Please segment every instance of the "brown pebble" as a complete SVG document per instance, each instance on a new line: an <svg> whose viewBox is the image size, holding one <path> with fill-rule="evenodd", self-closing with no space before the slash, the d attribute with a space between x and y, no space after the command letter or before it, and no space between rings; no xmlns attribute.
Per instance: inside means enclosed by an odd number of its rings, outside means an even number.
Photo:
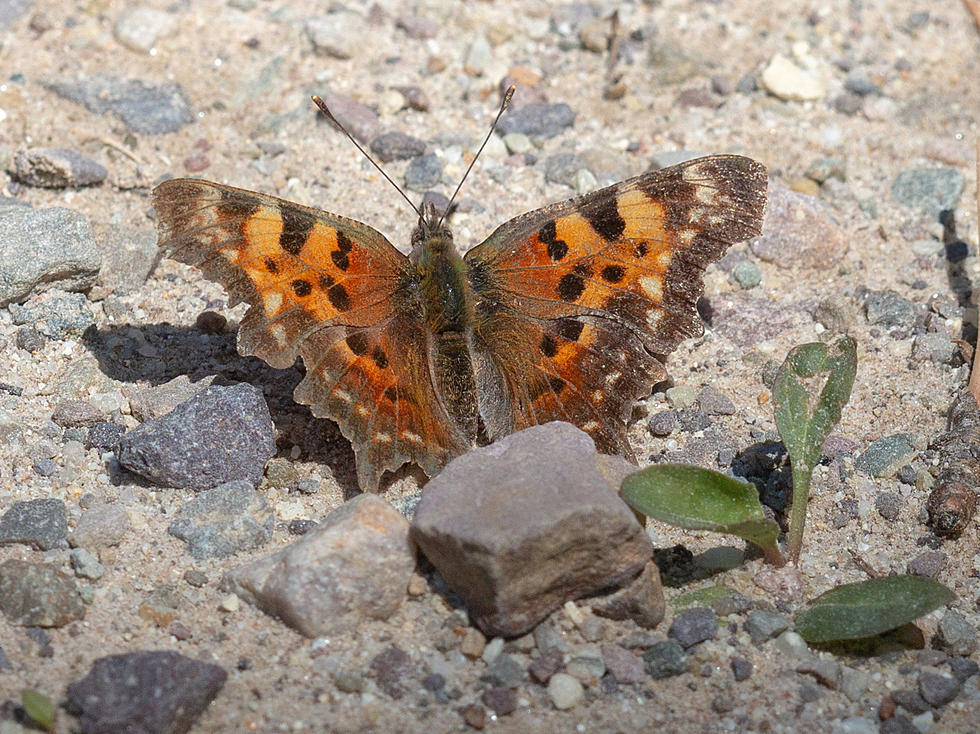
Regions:
<svg viewBox="0 0 980 734"><path fill-rule="evenodd" d="M890 695L885 695L882 698L878 708L878 715L880 720L884 721L894 716L896 708L896 703Z"/></svg>
<svg viewBox="0 0 980 734"><path fill-rule="evenodd" d="M475 729L480 730L484 728L486 720L486 713L483 707L476 704L470 704L462 709L461 713L466 724Z"/></svg>
<svg viewBox="0 0 980 734"><path fill-rule="evenodd" d="M190 173L196 173L201 172L209 168L210 164L209 158L202 153L192 153L185 158L183 164L186 171Z"/></svg>
<svg viewBox="0 0 980 734"><path fill-rule="evenodd" d="M190 639L193 635L193 634L190 628L179 620L174 620L167 628L168 633L180 641L184 641Z"/></svg>
<svg viewBox="0 0 980 734"><path fill-rule="evenodd" d="M415 597L420 596L425 593L428 588L428 584L425 578L418 574L413 574L409 581L407 589L409 595Z"/></svg>
<svg viewBox="0 0 980 734"><path fill-rule="evenodd" d="M460 646L460 651L466 656L472 658L476 658L481 656L486 645L486 637L478 630L472 627L467 629Z"/></svg>
<svg viewBox="0 0 980 734"><path fill-rule="evenodd" d="M208 334L219 334L223 332L227 325L227 320L225 316L215 311L205 311L198 315L195 324L196 328L202 332Z"/></svg>

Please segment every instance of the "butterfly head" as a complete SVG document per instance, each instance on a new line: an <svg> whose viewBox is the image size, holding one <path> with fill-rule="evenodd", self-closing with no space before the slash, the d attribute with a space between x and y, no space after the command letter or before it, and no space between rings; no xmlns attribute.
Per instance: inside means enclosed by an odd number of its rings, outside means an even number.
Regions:
<svg viewBox="0 0 980 734"><path fill-rule="evenodd" d="M430 252L444 248L453 249L453 237L450 228L446 225L442 216L436 209L434 203L430 201L424 201L421 207L418 224L412 235L412 251L410 257L413 261L418 262L424 252Z"/></svg>

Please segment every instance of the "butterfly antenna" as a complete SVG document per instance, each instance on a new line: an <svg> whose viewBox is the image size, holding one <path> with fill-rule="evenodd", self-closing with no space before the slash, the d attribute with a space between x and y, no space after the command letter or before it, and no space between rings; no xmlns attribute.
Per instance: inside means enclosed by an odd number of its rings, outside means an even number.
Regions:
<svg viewBox="0 0 980 734"><path fill-rule="evenodd" d="M515 92L515 85L510 85L503 95L499 109L482 144L463 175L439 221L440 226L451 210L452 204L459 192L473 167L489 140L495 130L500 118L509 105Z"/></svg>
<svg viewBox="0 0 980 734"><path fill-rule="evenodd" d="M335 125L354 145L382 175L403 197L420 218L422 216L421 212L404 191L354 138L348 131L335 117L331 112L325 102L317 95L312 95L312 100L327 119Z"/></svg>

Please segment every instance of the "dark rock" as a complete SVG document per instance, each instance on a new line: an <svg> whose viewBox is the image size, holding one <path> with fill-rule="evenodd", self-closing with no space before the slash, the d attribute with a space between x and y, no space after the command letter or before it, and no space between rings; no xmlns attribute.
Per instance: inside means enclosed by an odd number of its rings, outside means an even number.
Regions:
<svg viewBox="0 0 980 734"><path fill-rule="evenodd" d="M39 476L46 477L54 476L53 475L57 469L57 466L53 460L49 458L45 458L37 461L31 466Z"/></svg>
<svg viewBox="0 0 980 734"><path fill-rule="evenodd" d="M379 688L391 698L398 699L404 695L404 687L401 679L408 674L411 666L411 660L407 653L396 645L391 645L372 659L369 667Z"/></svg>
<svg viewBox="0 0 980 734"><path fill-rule="evenodd" d="M57 289L49 292L33 296L23 305L12 303L8 306L13 322L18 325L27 324L33 325L42 334L52 340L61 341L71 338L81 337L88 328L94 325L95 320L91 305L83 293L67 293Z"/></svg>
<svg viewBox="0 0 980 734"><path fill-rule="evenodd" d="M734 657L731 661L731 666L734 678L736 682L740 682L746 680L751 676L753 668L753 664L747 659L739 657Z"/></svg>
<svg viewBox="0 0 980 734"><path fill-rule="evenodd" d="M220 691L227 678L226 672L219 666L194 660L172 651L140 651L97 659L86 676L68 686L66 708L74 715L79 717L81 730L89 734L108 734L112 732L138 732L142 734L181 734L186 733Z"/></svg>
<svg viewBox="0 0 980 734"><path fill-rule="evenodd" d="M197 559L222 558L241 551L259 548L271 538L274 527L275 515L263 496L248 482L239 480L226 483L201 493L178 509L168 529L170 534L185 541L192 556Z"/></svg>
<svg viewBox="0 0 980 734"><path fill-rule="evenodd" d="M127 80L107 75L96 75L87 80L54 82L48 85L50 89L63 98L82 105L95 114L113 113L119 117L130 131L135 133L155 135L174 132L193 120L190 108L182 89L174 83L150 84L138 79Z"/></svg>
<svg viewBox="0 0 980 734"><path fill-rule="evenodd" d="M52 566L11 559L0 564L0 609L11 625L34 627L61 627L73 621L83 619L85 615L85 608L74 579Z"/></svg>
<svg viewBox="0 0 980 734"><path fill-rule="evenodd" d="M893 290L884 290L882 291L868 291L866 299L866 309L867 319L869 323L889 328L895 327L908 330L915 325L917 309L916 305Z"/></svg>
<svg viewBox="0 0 980 734"><path fill-rule="evenodd" d="M415 551L408 538L408 522L377 495L362 494L329 513L316 527L282 550L228 572L223 582L224 587L310 638L351 633L365 619L387 619L397 610L405 596L409 579L415 567Z"/></svg>
<svg viewBox="0 0 980 734"><path fill-rule="evenodd" d="M371 141L370 149L381 162L389 162L395 160L413 159L425 154L426 145L424 141L400 132L390 132L380 135Z"/></svg>
<svg viewBox="0 0 980 734"><path fill-rule="evenodd" d="M682 432L689 433L695 433L706 429L711 426L711 421L704 411L692 409L683 409L677 411L677 418Z"/></svg>
<svg viewBox="0 0 980 734"><path fill-rule="evenodd" d="M670 639L656 643L642 654L646 671L653 679L661 679L680 675L688 671L688 658L680 644L675 640Z"/></svg>
<svg viewBox="0 0 980 734"><path fill-rule="evenodd" d="M936 219L940 216L941 212L955 209L965 187L965 180L962 173L952 168L907 169L898 175L892 185L892 194L896 201L905 206Z"/></svg>
<svg viewBox="0 0 980 734"><path fill-rule="evenodd" d="M564 103L555 104L539 103L532 103L511 111L500 119L497 129L500 135L506 135L510 133L521 133L533 138L546 139L554 137L574 124L575 114L571 107Z"/></svg>
<svg viewBox="0 0 980 734"><path fill-rule="evenodd" d="M48 498L16 502L6 511L0 520L0 545L17 543L29 545L40 550L47 550L64 545L67 532L67 510L63 500Z"/></svg>
<svg viewBox="0 0 980 734"><path fill-rule="evenodd" d="M881 90L880 86L874 82L868 70L863 68L858 68L850 71L847 75L844 82L844 87L847 91L862 97L874 94L880 94Z"/></svg>
<svg viewBox="0 0 980 734"><path fill-rule="evenodd" d="M86 437L86 446L89 448L95 448L101 451L114 451L119 441L126 431L125 427L116 423L105 421L98 421L89 426Z"/></svg>
<svg viewBox="0 0 980 734"><path fill-rule="evenodd" d="M314 529L318 524L317 520L307 519L293 519L288 523L287 530L290 535L300 536L304 535Z"/></svg>
<svg viewBox="0 0 980 734"><path fill-rule="evenodd" d="M930 706L920 694L918 691L911 689L899 689L890 692L890 696L894 703L914 715L918 715L929 710Z"/></svg>
<svg viewBox="0 0 980 734"><path fill-rule="evenodd" d="M262 478L264 465L275 453L274 430L268 408L260 390L244 383L229 387L219 386L208 387L161 418L149 421L126 434L120 441L118 459L122 466L160 485L199 490L212 488L229 481L243 480L257 486Z"/></svg>
<svg viewBox="0 0 980 734"><path fill-rule="evenodd" d="M717 619L713 610L702 607L694 607L683 611L673 621L668 632L669 637L677 641L682 647L686 649L706 640L714 639L718 631Z"/></svg>
<svg viewBox="0 0 980 734"><path fill-rule="evenodd" d="M86 291L94 285L101 265L101 257L95 245L88 221L81 214L65 208L31 209L8 207L0 211L0 307L21 302L33 293L53 288L71 291Z"/></svg>
<svg viewBox="0 0 980 734"><path fill-rule="evenodd" d="M836 221L829 207L818 199L791 190L779 185L770 184L765 213L762 234L751 241L750 245L753 253L761 260L774 263L782 268L802 268L818 270L825 270L835 267L849 249L850 237Z"/></svg>
<svg viewBox="0 0 980 734"><path fill-rule="evenodd" d="M961 614L954 610L948 610L940 621L934 641L935 646L952 655L961 656L970 656L977 650L977 631L971 623Z"/></svg>
<svg viewBox="0 0 980 734"><path fill-rule="evenodd" d="M37 328L31 325L25 325L18 328L15 335L15 343L18 348L33 353L43 349L48 340L39 332Z"/></svg>
<svg viewBox="0 0 980 734"><path fill-rule="evenodd" d="M544 171L546 181L565 185L571 188L576 188L577 173L586 166L574 153L564 152L559 152L545 158L541 164Z"/></svg>
<svg viewBox="0 0 980 734"><path fill-rule="evenodd" d="M423 192L438 184L442 178L443 168L442 161L435 153L415 157L409 164L405 173L405 187L412 191Z"/></svg>
<svg viewBox="0 0 980 734"><path fill-rule="evenodd" d="M964 682L971 677L980 674L980 664L976 661L966 657L952 657L949 661L949 667L955 678L960 681Z"/></svg>
<svg viewBox="0 0 980 734"><path fill-rule="evenodd" d="M673 432L677 425L677 412L672 410L663 410L653 415L648 422L648 427L652 435L660 437L664 437L668 436Z"/></svg>
<svg viewBox="0 0 980 734"><path fill-rule="evenodd" d="M647 562L652 550L648 536L615 490L624 476L633 470L629 463L619 459L615 477L603 468L613 459L600 460L590 437L571 424L555 422L529 428L455 459L427 485L413 521L413 538L450 586L463 599L475 621L487 635L516 636L525 633L566 601L630 582ZM471 507L481 507L481 513L472 513Z"/></svg>
<svg viewBox="0 0 980 734"><path fill-rule="evenodd" d="M908 570L910 574L930 578L935 578L945 567L947 560L947 556L944 552L930 550L921 554L908 563Z"/></svg>
<svg viewBox="0 0 980 734"><path fill-rule="evenodd" d="M89 402L84 400L66 400L56 404L51 416L52 421L63 428L82 427L87 427L103 420L103 414Z"/></svg>
<svg viewBox="0 0 980 734"><path fill-rule="evenodd" d="M957 679L924 671L919 675L919 691L923 699L933 707L941 707L949 703L956 698L962 688L962 682Z"/></svg>
<svg viewBox="0 0 980 734"><path fill-rule="evenodd" d="M517 707L517 695L515 691L506 687L495 686L485 691L481 698L482 702L499 716L503 716L514 712Z"/></svg>
<svg viewBox="0 0 980 734"><path fill-rule="evenodd" d="M33 148L17 154L9 171L14 180L32 186L54 188L80 187L102 183L108 175L107 170L100 164L84 155L71 150L48 148Z"/></svg>
<svg viewBox="0 0 980 734"><path fill-rule="evenodd" d="M897 519L901 510L905 503L902 495L896 492L881 492L876 496L875 505L877 511L886 520L893 521Z"/></svg>
<svg viewBox="0 0 980 734"><path fill-rule="evenodd" d="M919 729L906 717L901 715L895 715L882 722L879 728L879 734L921 734Z"/></svg>

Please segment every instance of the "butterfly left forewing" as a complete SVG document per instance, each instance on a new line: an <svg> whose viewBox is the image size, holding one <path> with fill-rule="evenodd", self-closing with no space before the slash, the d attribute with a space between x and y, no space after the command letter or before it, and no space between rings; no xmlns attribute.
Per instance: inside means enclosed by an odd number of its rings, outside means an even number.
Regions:
<svg viewBox="0 0 980 734"><path fill-rule="evenodd" d="M730 245L760 232L767 180L765 167L745 157L716 155L644 175L576 199L525 214L505 224L465 257L476 298L475 346L483 352L481 412L491 437L547 420L570 420L591 434L604 452L628 453L624 423L633 402L666 375L661 360L685 337L697 335L702 328L696 309L704 268Z"/></svg>

